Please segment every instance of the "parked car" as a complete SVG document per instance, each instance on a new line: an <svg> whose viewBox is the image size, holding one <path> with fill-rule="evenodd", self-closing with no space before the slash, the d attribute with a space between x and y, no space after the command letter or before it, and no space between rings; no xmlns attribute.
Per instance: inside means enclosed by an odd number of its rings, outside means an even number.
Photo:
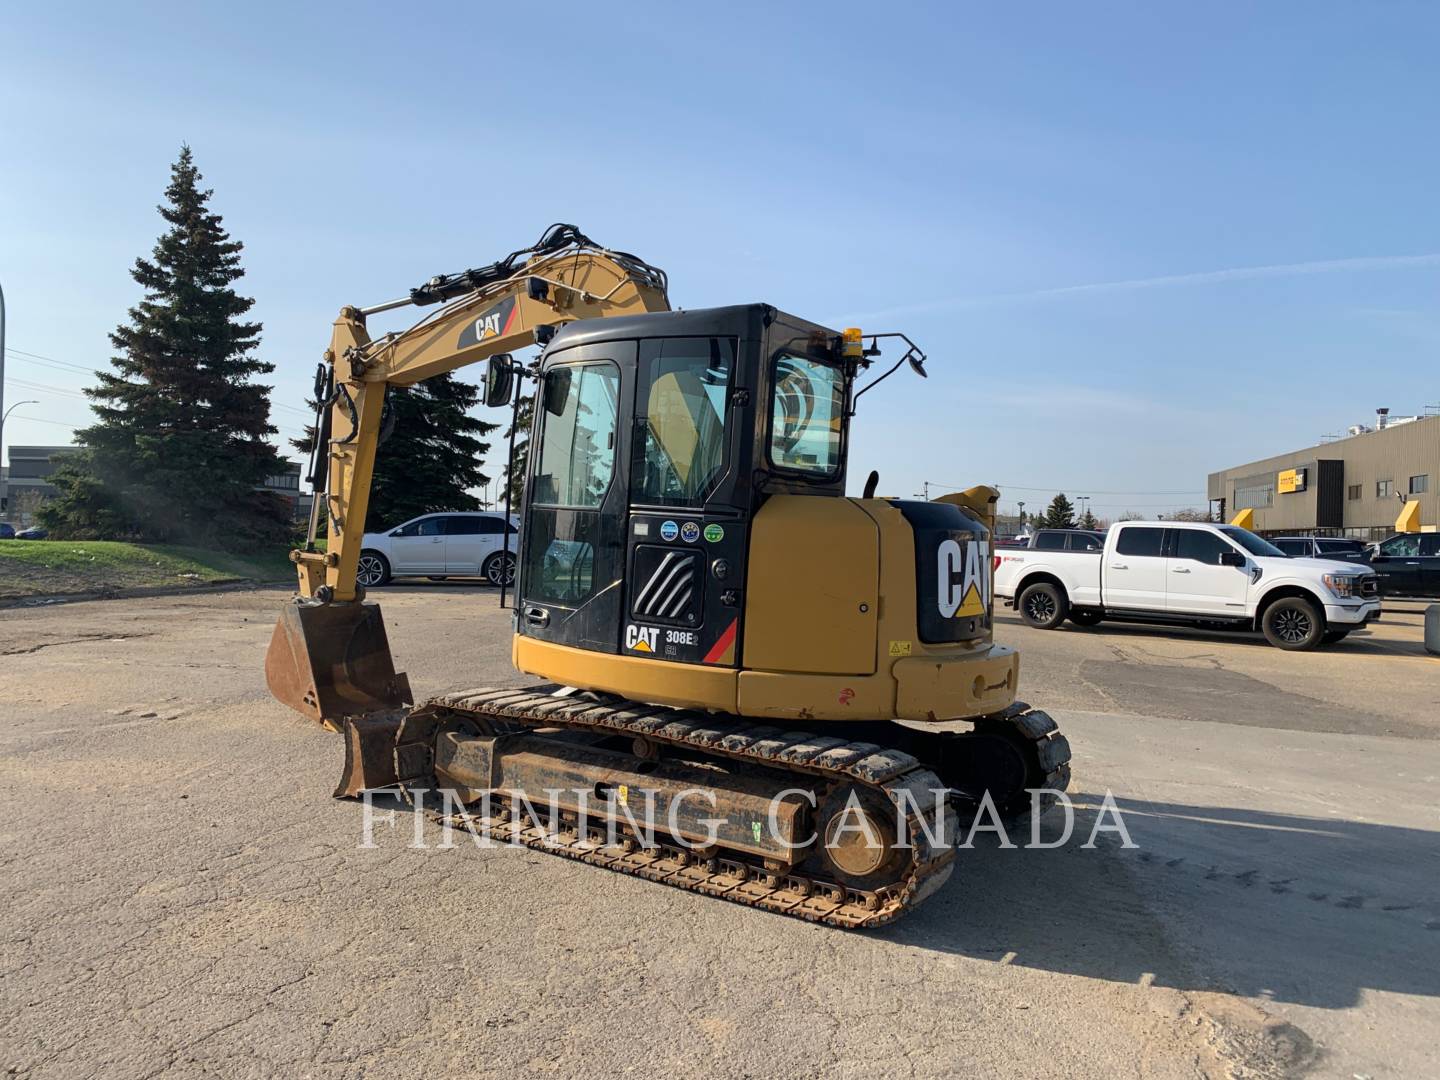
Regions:
<svg viewBox="0 0 1440 1080"><path fill-rule="evenodd" d="M48 530L41 526L32 526L16 533L14 538L24 540L42 540L48 538Z"/></svg>
<svg viewBox="0 0 1440 1080"><path fill-rule="evenodd" d="M1376 545L1370 556L1370 566L1378 576L1382 595L1395 596L1440 597L1440 533L1410 533L1392 536Z"/></svg>
<svg viewBox="0 0 1440 1080"><path fill-rule="evenodd" d="M11 524L0 521L0 540L9 539L14 539L16 534L15 530Z"/></svg>
<svg viewBox="0 0 1440 1080"><path fill-rule="evenodd" d="M1296 537L1272 537L1268 540L1289 557L1303 557L1331 559L1368 564L1371 550L1365 542L1357 539L1300 536Z"/></svg>
<svg viewBox="0 0 1440 1080"><path fill-rule="evenodd" d="M387 531L365 533L357 569L357 582L367 588L383 586L396 576L424 576L436 579L481 576L496 585L514 583L518 544L518 518L512 516L508 528L510 536L508 556L504 549L506 526L503 514L487 512L428 513Z"/></svg>
<svg viewBox="0 0 1440 1080"><path fill-rule="evenodd" d="M1232 526L1190 522L1123 522L1109 529L1102 552L999 549L994 556L994 595L1014 605L1028 625L1054 630L1067 619L1085 627L1105 619L1260 630L1271 644L1291 651L1337 641L1380 615L1377 575L1351 562L1291 557L1251 532Z"/></svg>

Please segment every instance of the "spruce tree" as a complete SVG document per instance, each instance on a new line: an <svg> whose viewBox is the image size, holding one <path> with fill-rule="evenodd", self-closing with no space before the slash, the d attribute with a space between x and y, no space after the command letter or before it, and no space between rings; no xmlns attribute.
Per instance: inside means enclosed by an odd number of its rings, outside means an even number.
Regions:
<svg viewBox="0 0 1440 1080"><path fill-rule="evenodd" d="M483 440L499 426L470 416L469 411L479 403L481 390L446 373L410 387L392 386L387 392L390 432L377 451L366 521L368 530L389 529L424 513L480 510L480 500L468 489L484 487L488 480L480 465L490 446ZM295 448L309 454L310 440L293 440ZM307 427L307 434L313 439L313 427Z"/></svg>
<svg viewBox="0 0 1440 1080"><path fill-rule="evenodd" d="M1059 529L1070 529L1076 527L1073 508L1071 503L1063 493L1057 493L1050 503L1042 518L1043 527Z"/></svg>
<svg viewBox="0 0 1440 1080"><path fill-rule="evenodd" d="M109 338L118 353L110 359L113 370L99 372L99 386L87 390L97 422L75 435L84 449L57 472L52 481L60 493L40 514L56 537L176 541L244 550L282 544L291 530L289 503L257 487L280 470L280 455L267 439L276 432L269 420L269 388L252 380L274 370L255 356L262 325L242 320L254 303L231 287L243 274L240 242L232 240L208 204L213 191L202 188L190 148L183 145L159 212L171 228L157 240L150 259L138 258L130 273L145 295Z"/></svg>
<svg viewBox="0 0 1440 1080"><path fill-rule="evenodd" d="M525 476L529 447L529 438L533 416L534 394L521 397L515 417L515 437L513 462L508 460L505 466L505 481L509 488L513 513L518 513L522 502ZM505 454L509 452L510 427L506 427L506 441L501 453ZM500 507L503 511L503 490Z"/></svg>
<svg viewBox="0 0 1440 1080"><path fill-rule="evenodd" d="M1099 523L1091 511L1087 508L1079 520L1078 525L1079 528L1092 531L1098 531L1099 527Z"/></svg>

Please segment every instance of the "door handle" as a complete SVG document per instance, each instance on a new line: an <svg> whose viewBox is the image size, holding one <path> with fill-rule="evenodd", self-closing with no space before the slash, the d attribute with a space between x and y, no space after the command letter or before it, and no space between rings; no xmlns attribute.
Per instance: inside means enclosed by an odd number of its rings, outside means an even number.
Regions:
<svg viewBox="0 0 1440 1080"><path fill-rule="evenodd" d="M1116 570L1127 570L1129 565L1125 564L1112 564L1110 568Z"/></svg>
<svg viewBox="0 0 1440 1080"><path fill-rule="evenodd" d="M549 612L541 607L532 607L525 608L525 617L527 621L533 625L544 627L548 625L550 618Z"/></svg>
<svg viewBox="0 0 1440 1080"><path fill-rule="evenodd" d="M443 537L436 537L431 540L431 544L438 543L443 543Z"/></svg>
<svg viewBox="0 0 1440 1080"><path fill-rule="evenodd" d="M1180 567L1175 567L1172 572L1177 573L1184 574L1188 574L1192 571L1188 568Z"/></svg>

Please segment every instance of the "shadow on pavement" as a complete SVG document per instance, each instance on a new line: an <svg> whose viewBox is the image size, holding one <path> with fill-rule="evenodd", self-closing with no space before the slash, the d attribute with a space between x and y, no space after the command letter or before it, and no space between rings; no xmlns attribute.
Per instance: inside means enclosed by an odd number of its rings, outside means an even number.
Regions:
<svg viewBox="0 0 1440 1080"><path fill-rule="evenodd" d="M961 851L955 876L941 893L881 935L900 943L1046 970L1131 984L1144 981L1183 990L1222 990L1325 1008L1353 1007L1367 990L1440 997L1440 832L1225 808L1115 799L1137 848L1123 851L1113 834L1101 834L1094 849L1083 849L1097 818L1097 804L1078 796L1073 839L1063 848L1003 850L994 836L977 836L973 850ZM1059 839L1064 816L1056 810L1043 822L1042 839Z"/></svg>

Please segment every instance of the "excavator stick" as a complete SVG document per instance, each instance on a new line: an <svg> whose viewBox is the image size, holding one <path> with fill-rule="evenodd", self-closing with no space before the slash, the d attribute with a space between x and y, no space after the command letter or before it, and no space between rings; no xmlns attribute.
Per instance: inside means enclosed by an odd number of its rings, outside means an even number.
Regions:
<svg viewBox="0 0 1440 1080"><path fill-rule="evenodd" d="M403 707L413 703L407 675L395 671L380 607L377 603L318 603L301 601L286 608L276 624L266 658L266 681L275 698L330 730L341 731L345 720Z"/></svg>

